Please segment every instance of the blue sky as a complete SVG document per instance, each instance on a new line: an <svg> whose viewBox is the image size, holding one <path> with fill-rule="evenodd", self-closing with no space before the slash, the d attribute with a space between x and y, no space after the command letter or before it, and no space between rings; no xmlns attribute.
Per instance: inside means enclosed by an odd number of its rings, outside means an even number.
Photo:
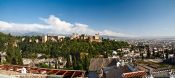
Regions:
<svg viewBox="0 0 175 78"><path fill-rule="evenodd" d="M88 25L88 29L95 31L103 32L110 31L110 34L113 33L116 35L116 33L123 34L141 36L175 36L175 30L174 32L175 26L175 0L0 0L0 20L3 24L0 24L0 25L4 25L4 23L4 22L9 24L9 22L11 26L14 22L16 24L12 26L18 26L18 24L25 24L33 26L33 24L41 24L43 25L48 24L48 19L52 16L59 19L63 22L66 21L74 26L78 25L74 23L76 23ZM49 22L49 26L54 25ZM0 31L6 31L5 27L4 29ZM43 31L47 31L49 29L45 30L43 28ZM40 19L45 19L45 21L44 21ZM11 30L6 30L9 31L13 31ZM59 33L61 32L56 32Z"/></svg>

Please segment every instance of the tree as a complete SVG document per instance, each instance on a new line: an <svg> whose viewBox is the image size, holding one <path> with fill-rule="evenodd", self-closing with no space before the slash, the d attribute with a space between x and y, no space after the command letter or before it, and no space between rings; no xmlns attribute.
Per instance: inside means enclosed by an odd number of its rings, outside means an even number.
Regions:
<svg viewBox="0 0 175 78"><path fill-rule="evenodd" d="M141 53L141 57L143 61L144 58L143 53Z"/></svg>
<svg viewBox="0 0 175 78"><path fill-rule="evenodd" d="M19 64L21 65L22 63L22 57L20 51L20 49L16 46L14 45L16 44L13 38L9 38L9 41L8 42L6 54L7 54L6 58L8 63L12 64L16 64L14 65Z"/></svg>
<svg viewBox="0 0 175 78"><path fill-rule="evenodd" d="M66 60L67 60L66 66L68 69L71 65L70 61L70 57L68 53L67 56Z"/></svg>
<svg viewBox="0 0 175 78"><path fill-rule="evenodd" d="M152 55L154 59L155 57L155 49L153 47L153 54Z"/></svg>
<svg viewBox="0 0 175 78"><path fill-rule="evenodd" d="M82 63L83 67L84 70L88 71L89 62L90 62L88 57L86 55L85 58L84 57L82 62L84 63Z"/></svg>
<svg viewBox="0 0 175 78"><path fill-rule="evenodd" d="M3 51L4 52L7 45L6 45L8 38L9 37L5 34L0 32L0 51Z"/></svg>
<svg viewBox="0 0 175 78"><path fill-rule="evenodd" d="M77 67L77 63L78 65L76 57L74 55L73 60L73 68L76 69Z"/></svg>
<svg viewBox="0 0 175 78"><path fill-rule="evenodd" d="M166 53L165 56L166 60L168 60L169 51L166 49L165 52Z"/></svg>
<svg viewBox="0 0 175 78"><path fill-rule="evenodd" d="M149 45L146 45L147 53L147 58L150 58L151 54L150 52Z"/></svg>

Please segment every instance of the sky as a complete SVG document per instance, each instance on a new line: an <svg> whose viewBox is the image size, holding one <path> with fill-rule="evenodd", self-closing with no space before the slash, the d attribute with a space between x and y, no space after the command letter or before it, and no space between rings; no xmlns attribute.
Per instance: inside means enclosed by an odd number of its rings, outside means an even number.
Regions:
<svg viewBox="0 0 175 78"><path fill-rule="evenodd" d="M23 33L34 32L52 34L52 33L57 34L69 34L73 33L86 34L90 34L100 33L101 35L118 36L134 37L139 36L175 36L175 0L0 0L0 31L10 33Z"/></svg>

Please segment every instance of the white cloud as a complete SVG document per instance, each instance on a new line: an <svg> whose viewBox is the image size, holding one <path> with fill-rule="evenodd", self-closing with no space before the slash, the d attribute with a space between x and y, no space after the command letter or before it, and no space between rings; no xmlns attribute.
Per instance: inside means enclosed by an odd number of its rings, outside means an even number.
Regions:
<svg viewBox="0 0 175 78"><path fill-rule="evenodd" d="M115 32L108 30L104 30L102 33L102 34L112 36L125 36L125 34Z"/></svg>
<svg viewBox="0 0 175 78"><path fill-rule="evenodd" d="M71 31L71 27L74 26L72 24L65 21L63 21L56 17L52 15L50 15L50 16L47 20L46 18L46 23L47 23L53 26L56 30L61 31L63 30L67 32Z"/></svg>
<svg viewBox="0 0 175 78"><path fill-rule="evenodd" d="M43 30L50 29L51 27L45 25L39 24L26 24L12 23L1 21L0 22L0 31L4 31L7 32L5 31L12 32L26 33L29 32L41 32Z"/></svg>
<svg viewBox="0 0 175 78"><path fill-rule="evenodd" d="M79 23L74 23L74 24L64 21L59 18L54 16L55 15L50 15L49 18L41 18L39 19L45 22L45 24L38 24L40 23L30 24L17 23L13 23L2 21L0 21L0 31L5 32L17 32L21 33L34 32L45 33L45 34L49 33L56 34L70 34L75 33L84 34L88 34L92 35L93 34L100 33L101 35L116 36L131 36L129 35L128 35L120 33L115 32L108 30L98 31L100 30L95 30L89 27L88 25Z"/></svg>
<svg viewBox="0 0 175 78"><path fill-rule="evenodd" d="M1 21L0 22L0 30L4 30L5 29L13 27L9 24L9 23Z"/></svg>

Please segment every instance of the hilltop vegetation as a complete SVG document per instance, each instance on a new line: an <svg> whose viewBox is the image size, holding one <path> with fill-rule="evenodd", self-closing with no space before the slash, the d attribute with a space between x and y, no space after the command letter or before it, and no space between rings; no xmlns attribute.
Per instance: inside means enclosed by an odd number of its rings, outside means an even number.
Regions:
<svg viewBox="0 0 175 78"><path fill-rule="evenodd" d="M58 60L58 57L62 57L67 60L66 68L88 70L89 62L90 58L97 57L98 55L102 55L105 57L112 56L112 51L121 48L128 47L128 45L126 42L120 41L115 41L107 39L103 39L102 42L89 42L85 40L72 40L68 37L63 40L64 41L57 42L53 42L49 41L45 43L28 42L29 38L35 39L39 37L37 36L32 36L34 37L29 36L18 36L18 37L0 33L0 51L5 52L6 52L7 55L6 60L7 58L7 63L12 64L22 64L22 58L29 58L33 59L37 58L37 54L44 54L44 56L42 57L49 58L53 58ZM21 41L21 39L24 37L26 38L25 41ZM70 54L72 57L72 63L71 65L70 58ZM58 64L54 64L56 65L55 68L58 68ZM8 45L5 44L9 43L8 44ZM16 47L15 45L16 43ZM4 46L5 45L7 46Z"/></svg>
<svg viewBox="0 0 175 78"><path fill-rule="evenodd" d="M8 35L3 33L0 33L0 52L3 53L5 52L6 54L6 62L5 63L13 64L17 65L15 64L22 64L22 57L20 53L20 49L17 45L16 42L16 38L12 36L9 34Z"/></svg>

